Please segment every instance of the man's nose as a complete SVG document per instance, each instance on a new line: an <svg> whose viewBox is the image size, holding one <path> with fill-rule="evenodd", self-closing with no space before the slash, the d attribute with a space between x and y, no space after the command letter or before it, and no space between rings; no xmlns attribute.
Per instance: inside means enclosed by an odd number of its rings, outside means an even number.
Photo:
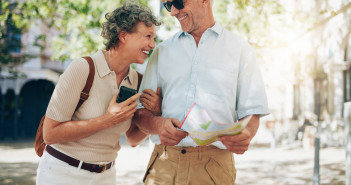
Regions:
<svg viewBox="0 0 351 185"><path fill-rule="evenodd" d="M179 12L179 10L172 5L171 8L171 16L174 16L178 14Z"/></svg>

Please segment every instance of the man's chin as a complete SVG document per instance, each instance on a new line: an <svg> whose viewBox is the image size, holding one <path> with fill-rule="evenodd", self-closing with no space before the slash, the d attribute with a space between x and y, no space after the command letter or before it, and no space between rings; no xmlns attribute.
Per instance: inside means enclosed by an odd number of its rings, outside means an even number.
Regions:
<svg viewBox="0 0 351 185"><path fill-rule="evenodd" d="M189 28L181 26L183 32L185 32L189 33Z"/></svg>

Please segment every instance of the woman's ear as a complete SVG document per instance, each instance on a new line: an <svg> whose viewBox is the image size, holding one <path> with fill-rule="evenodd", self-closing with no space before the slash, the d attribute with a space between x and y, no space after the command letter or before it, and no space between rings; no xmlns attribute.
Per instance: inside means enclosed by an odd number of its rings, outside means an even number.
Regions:
<svg viewBox="0 0 351 185"><path fill-rule="evenodd" d="M127 32L124 31L122 32L118 35L119 39L120 42L125 43L126 42Z"/></svg>

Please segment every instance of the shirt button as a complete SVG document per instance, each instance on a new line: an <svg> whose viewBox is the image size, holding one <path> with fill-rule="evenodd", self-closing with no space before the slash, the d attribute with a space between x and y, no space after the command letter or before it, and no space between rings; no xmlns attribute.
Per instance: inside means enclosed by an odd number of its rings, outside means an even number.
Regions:
<svg viewBox="0 0 351 185"><path fill-rule="evenodd" d="M193 63L196 65L199 63L197 62Z"/></svg>
<svg viewBox="0 0 351 185"><path fill-rule="evenodd" d="M185 154L186 152L185 148L184 150L183 148L181 151L182 154Z"/></svg>

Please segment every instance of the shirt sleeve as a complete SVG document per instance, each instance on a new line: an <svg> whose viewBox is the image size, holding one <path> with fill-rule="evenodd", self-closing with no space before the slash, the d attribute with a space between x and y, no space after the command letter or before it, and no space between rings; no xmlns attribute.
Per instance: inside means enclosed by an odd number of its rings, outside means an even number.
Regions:
<svg viewBox="0 0 351 185"><path fill-rule="evenodd" d="M262 116L270 114L269 113L265 89L258 62L256 60L255 52L251 46L247 43L245 43L242 48L238 80L237 97L237 114L239 119L251 114L258 114Z"/></svg>
<svg viewBox="0 0 351 185"><path fill-rule="evenodd" d="M89 72L89 64L82 58L72 61L71 63L62 75L61 75L50 100L46 113L46 116L54 120L61 122L69 121L74 113L77 105L80 98L80 94L86 83Z"/></svg>
<svg viewBox="0 0 351 185"><path fill-rule="evenodd" d="M147 66L145 70L141 84L139 89L139 93L142 94L144 94L141 92L145 89L151 89L155 92L157 91L158 83L158 61L159 47L155 48L149 59ZM141 103L139 98L138 100L138 104L137 109L144 108L144 107ZM161 91L162 93L162 88Z"/></svg>

